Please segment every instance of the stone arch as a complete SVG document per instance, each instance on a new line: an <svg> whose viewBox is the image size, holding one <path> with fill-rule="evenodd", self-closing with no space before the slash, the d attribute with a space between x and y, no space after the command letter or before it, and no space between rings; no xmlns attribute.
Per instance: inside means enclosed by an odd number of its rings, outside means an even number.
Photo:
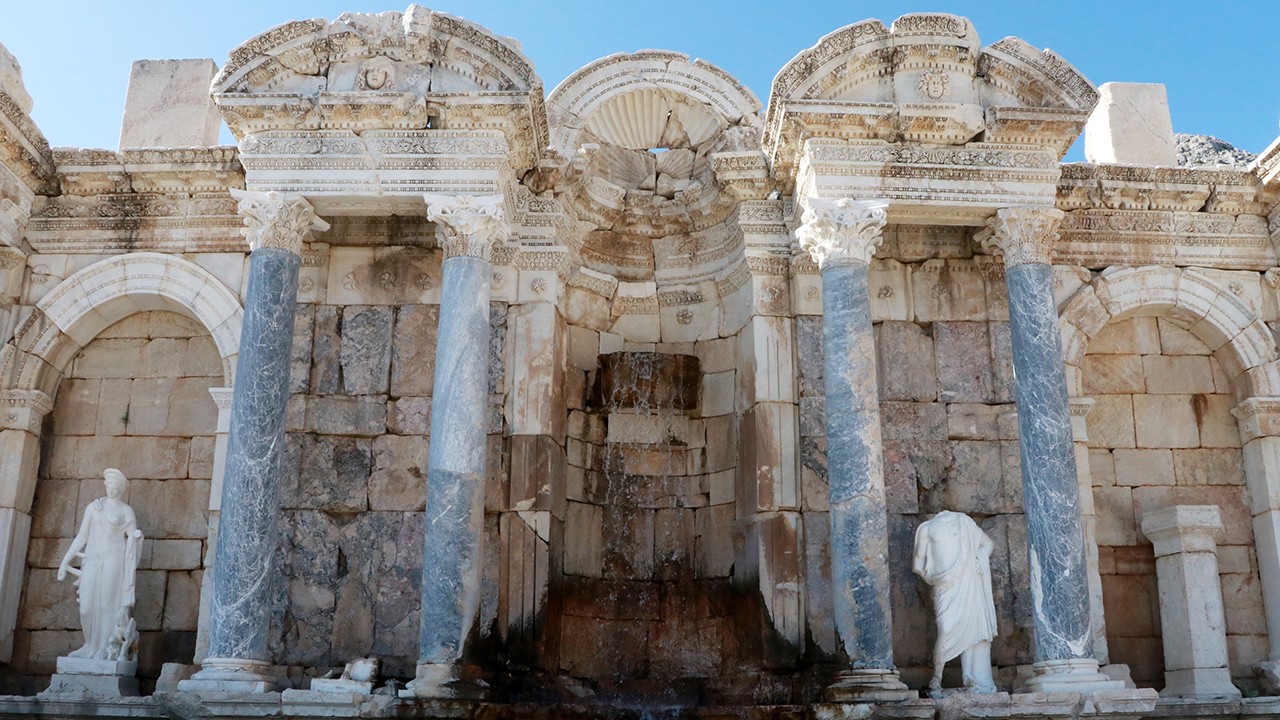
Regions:
<svg viewBox="0 0 1280 720"><path fill-rule="evenodd" d="M1251 309L1205 272L1196 269L1148 266L1133 268L1113 268L1103 272L1094 282L1081 288L1064 304L1060 318L1065 362L1068 368L1069 390L1073 397L1081 396L1080 371L1089 343L1108 323L1140 315L1161 315L1187 329L1208 346L1231 378L1239 400L1254 396L1280 396L1280 375L1275 372L1275 361L1280 358L1274 338L1266 326Z"/></svg>
<svg viewBox="0 0 1280 720"><path fill-rule="evenodd" d="M1081 412L1076 438L1078 449L1094 447L1085 433L1083 419L1095 400L1084 396L1083 369L1090 342L1111 323L1137 317L1157 317L1182 327L1206 346L1230 379L1236 407L1232 412L1241 435L1244 482L1249 498L1243 510L1253 515L1252 539L1259 559L1257 569L1273 648L1277 643L1275 627L1280 627L1279 561L1274 504L1271 499L1280 496L1280 474L1275 473L1274 464L1260 461L1277 438L1266 437L1255 417L1257 408L1272 401L1280 387L1280 356L1274 338L1257 313L1209 273L1197 268L1143 267L1110 268L1074 293L1060 308L1060 327L1070 395ZM1105 628L1098 563L1094 557L1089 568L1091 586L1095 586L1094 617L1097 628ZM1090 459L1077 453L1082 492L1092 485ZM1093 502L1086 502L1088 544L1095 549Z"/></svg>
<svg viewBox="0 0 1280 720"><path fill-rule="evenodd" d="M4 361L3 375L12 388L42 391L52 396L62 371L79 350L108 326L134 313L151 310L170 310L196 320L209 330L222 360L225 385L232 386L243 312L236 295L206 270L180 256L143 252L110 257L85 268L68 277L37 303L38 309L18 331Z"/></svg>

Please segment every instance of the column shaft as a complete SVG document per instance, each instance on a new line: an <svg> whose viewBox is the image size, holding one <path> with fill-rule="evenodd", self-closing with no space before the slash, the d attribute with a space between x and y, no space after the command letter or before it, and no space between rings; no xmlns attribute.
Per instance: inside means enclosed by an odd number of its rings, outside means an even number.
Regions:
<svg viewBox="0 0 1280 720"><path fill-rule="evenodd" d="M825 404L835 621L839 638L854 668L893 669L893 657L881 427L868 287L868 267L862 263L828 264L822 269Z"/></svg>
<svg viewBox="0 0 1280 720"><path fill-rule="evenodd" d="M1052 270L1048 264L1030 263L1007 268L1006 277L1008 287L1026 523L1028 527L1029 555L1035 629L1034 654L1036 662L1091 658L1089 591L1069 407L1056 308L1051 294Z"/></svg>
<svg viewBox="0 0 1280 720"><path fill-rule="evenodd" d="M277 544L281 461L283 457L291 357L302 242L310 229L328 229L302 196L232 190L246 224L251 256L232 402L214 560L207 655L201 660L202 671L179 684L179 690L260 692L275 689L268 644L275 553Z"/></svg>
<svg viewBox="0 0 1280 720"><path fill-rule="evenodd" d="M481 542L483 518L487 434L490 265L485 259L460 255L444 261L439 328L437 335L435 377L429 449L420 652L421 663L450 664L460 661L467 636L472 631L479 606L482 554Z"/></svg>
<svg viewBox="0 0 1280 720"><path fill-rule="evenodd" d="M273 559L277 538L280 464L283 452L290 358L300 263L299 254L275 248L259 248L251 257L232 409L215 565L208 657L268 662L268 627Z"/></svg>

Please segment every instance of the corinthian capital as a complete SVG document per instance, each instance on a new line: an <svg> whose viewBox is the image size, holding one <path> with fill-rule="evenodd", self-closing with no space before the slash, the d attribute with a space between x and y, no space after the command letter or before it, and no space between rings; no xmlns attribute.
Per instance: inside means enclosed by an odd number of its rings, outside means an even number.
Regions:
<svg viewBox="0 0 1280 720"><path fill-rule="evenodd" d="M313 230L323 231L329 229L329 224L316 215L311 204L300 195L275 192L257 192L232 189L230 194L239 201L237 211L242 217L246 228L244 232L251 251L267 248L279 249L300 255L302 245L308 233Z"/></svg>
<svg viewBox="0 0 1280 720"><path fill-rule="evenodd" d="M1064 215L1063 211L1051 207L1022 206L999 209L989 222L990 232L980 239L982 246L990 252L1003 255L1006 268L1035 263L1050 264L1052 247L1058 236L1057 228Z"/></svg>
<svg viewBox="0 0 1280 720"><path fill-rule="evenodd" d="M503 194L477 196L428 193L424 195L427 207L427 219L435 224L442 238L445 259L461 256L490 260L494 243L506 239L512 233L505 217Z"/></svg>
<svg viewBox="0 0 1280 720"><path fill-rule="evenodd" d="M883 239L882 231L886 223L887 202L878 200L830 199L809 197L804 200L805 211L802 216L802 224L796 231L800 246L809 253L820 269L830 264L868 264Z"/></svg>

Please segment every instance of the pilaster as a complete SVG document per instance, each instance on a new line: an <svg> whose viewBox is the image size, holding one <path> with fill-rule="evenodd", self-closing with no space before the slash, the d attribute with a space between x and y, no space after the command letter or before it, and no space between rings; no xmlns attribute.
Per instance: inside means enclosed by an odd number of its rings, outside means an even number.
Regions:
<svg viewBox="0 0 1280 720"><path fill-rule="evenodd" d="M31 511L39 462L40 429L44 418L52 409L52 398L37 390L0 390L0 664L12 659L15 626L24 578L31 523Z"/></svg>

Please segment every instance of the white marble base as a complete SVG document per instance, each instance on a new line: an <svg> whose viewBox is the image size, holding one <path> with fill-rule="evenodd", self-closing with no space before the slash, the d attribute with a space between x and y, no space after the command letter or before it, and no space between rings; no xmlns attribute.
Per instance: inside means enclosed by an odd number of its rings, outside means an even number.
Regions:
<svg viewBox="0 0 1280 720"><path fill-rule="evenodd" d="M901 682L897 671L878 669L856 669L840 673L832 684L825 689L824 693L826 701L834 703L893 703L919 699L919 692L909 689Z"/></svg>
<svg viewBox="0 0 1280 720"><path fill-rule="evenodd" d="M415 680L409 682L405 689L398 692L400 698L464 699L482 699L485 693L483 684L468 680L459 665L440 663L418 663L416 670Z"/></svg>
<svg viewBox="0 0 1280 720"><path fill-rule="evenodd" d="M139 694L136 676L137 662L132 661L99 660L61 656L56 661L57 673L52 677L49 688L39 695L43 697L65 694L88 694L101 697L131 697Z"/></svg>
<svg viewBox="0 0 1280 720"><path fill-rule="evenodd" d="M132 677L136 675L137 663L133 661L100 660L60 656L56 662L56 669L58 674L78 674Z"/></svg>
<svg viewBox="0 0 1280 720"><path fill-rule="evenodd" d="M366 695L371 695L375 683L368 681L359 681L341 678L316 678L311 681L310 689L315 692L326 693L336 693Z"/></svg>
<svg viewBox="0 0 1280 720"><path fill-rule="evenodd" d="M1161 697L1192 698L1200 699L1223 698L1241 698L1241 691L1232 684L1229 669L1225 668L1195 668L1179 670L1165 670L1166 687L1160 692Z"/></svg>
<svg viewBox="0 0 1280 720"><path fill-rule="evenodd" d="M1121 691L1125 689L1124 682L1111 679L1102 673L1096 660L1079 659L1038 662L1033 665L1034 674L1021 691L1031 693L1049 693L1066 692L1083 693Z"/></svg>
<svg viewBox="0 0 1280 720"><path fill-rule="evenodd" d="M214 658L206 658L202 665L202 669L190 678L178 683L178 690L182 692L205 693L265 693L279 691L279 686L275 677L271 673L271 665L265 662Z"/></svg>

